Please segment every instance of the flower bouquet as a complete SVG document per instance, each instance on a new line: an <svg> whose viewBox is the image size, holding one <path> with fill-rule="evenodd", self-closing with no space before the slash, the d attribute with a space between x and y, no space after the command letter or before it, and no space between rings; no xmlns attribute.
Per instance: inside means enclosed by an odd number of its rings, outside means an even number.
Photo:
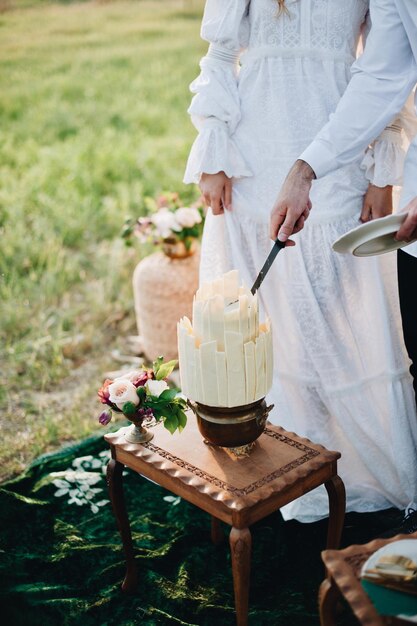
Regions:
<svg viewBox="0 0 417 626"><path fill-rule="evenodd" d="M159 357L153 364L152 369L146 369L131 371L113 380L107 379L99 390L98 394L100 401L108 407L99 415L99 421L102 425L106 425L112 420L112 411L124 414L133 424L124 437L131 443L143 443L149 441L153 438L153 434L144 428L143 422L152 420L163 421L164 425L172 434L177 430L181 432L186 425L187 419L184 409L187 405L186 401L179 393L179 389L170 389L165 379L171 374L178 361L163 362L163 357Z"/></svg>
<svg viewBox="0 0 417 626"><path fill-rule="evenodd" d="M160 196L155 200L151 198L145 198L145 208L148 212L147 217L141 217L136 220L130 218L126 220L122 233L127 245L131 245L133 236L136 236L141 243L151 243L161 246L164 253L173 258L184 258L193 254L196 248L196 242L201 236L204 221L203 202L199 201L188 207L183 205L178 194L169 192Z"/></svg>

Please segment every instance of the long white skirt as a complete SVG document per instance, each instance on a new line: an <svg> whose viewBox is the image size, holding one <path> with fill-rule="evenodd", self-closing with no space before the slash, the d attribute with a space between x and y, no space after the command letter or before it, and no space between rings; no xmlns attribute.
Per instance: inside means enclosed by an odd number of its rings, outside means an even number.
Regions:
<svg viewBox="0 0 417 626"><path fill-rule="evenodd" d="M347 487L347 511L368 512L393 507L404 508L417 502L417 418L408 360L403 341L397 290L396 253L368 258L359 258L334 253L330 245L342 234L358 224L358 216L332 220L310 218L302 232L295 236L296 246L281 251L259 291L263 313L271 318L274 341L274 384L268 398L276 407L270 415L271 421L340 453L339 473ZM211 280L232 268L238 268L244 281L251 286L271 247L268 224L256 222L236 211L214 217L209 210L203 235L200 280ZM328 501L323 486L282 508L283 518L309 522L328 516Z"/></svg>

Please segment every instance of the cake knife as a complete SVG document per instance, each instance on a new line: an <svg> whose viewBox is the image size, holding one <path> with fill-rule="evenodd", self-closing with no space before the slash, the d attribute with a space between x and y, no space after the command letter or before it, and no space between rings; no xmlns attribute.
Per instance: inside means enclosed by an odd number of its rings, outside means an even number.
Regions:
<svg viewBox="0 0 417 626"><path fill-rule="evenodd" d="M251 289L252 295L254 295L259 288L262 283L272 264L280 250L286 246L286 243L276 239L272 248ZM230 306L237 303L240 300L234 300L226 306Z"/></svg>
<svg viewBox="0 0 417 626"><path fill-rule="evenodd" d="M277 238L266 260L255 281L251 289L252 296L254 295L259 288L262 283L272 264L280 250L286 246L286 243L281 241Z"/></svg>

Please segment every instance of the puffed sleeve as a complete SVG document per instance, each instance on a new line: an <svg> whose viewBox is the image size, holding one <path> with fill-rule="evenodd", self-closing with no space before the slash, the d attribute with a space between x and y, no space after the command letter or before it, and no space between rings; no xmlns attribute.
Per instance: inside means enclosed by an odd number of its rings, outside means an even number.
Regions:
<svg viewBox="0 0 417 626"><path fill-rule="evenodd" d="M404 166L405 156L410 142L417 132L417 118L414 109L412 92L404 107L397 118L388 126L381 133L366 150L361 166L365 171L365 175L369 182L378 187L384 187L388 185L401 185ZM364 45L371 26L369 13L362 32L362 38Z"/></svg>
<svg viewBox="0 0 417 626"><path fill-rule="evenodd" d="M405 105L397 119L381 133L377 139L370 145L366 152L362 163L362 167L365 171L366 178L374 185L378 187L383 187L389 185L401 185L404 167L405 156L409 145L417 132L417 117L415 113L414 102L414 95L412 92Z"/></svg>
<svg viewBox="0 0 417 626"><path fill-rule="evenodd" d="M203 172L210 174L224 171L228 177L244 177L253 175L232 137L241 118L239 95L237 83L239 67L239 56L248 44L249 32L248 12L250 0L207 0L204 13L201 31L201 37L210 43L207 55L200 62L201 74L190 84L190 89L194 96L188 111L192 121L199 133L191 149L184 177L184 183L198 183Z"/></svg>

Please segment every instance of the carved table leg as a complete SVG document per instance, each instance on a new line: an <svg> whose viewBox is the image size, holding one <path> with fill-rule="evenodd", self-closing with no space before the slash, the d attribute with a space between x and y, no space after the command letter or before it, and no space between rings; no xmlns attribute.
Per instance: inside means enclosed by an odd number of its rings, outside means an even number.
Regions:
<svg viewBox="0 0 417 626"><path fill-rule="evenodd" d="M319 606L320 622L321 626L336 626L336 621L335 616L337 603L341 596L340 591L332 580L328 578L323 581L319 590Z"/></svg>
<svg viewBox="0 0 417 626"><path fill-rule="evenodd" d="M133 546L129 521L126 510L124 499L122 476L124 465L112 458L107 467L107 481L110 498L119 531L121 535L126 561L126 575L122 585L123 592L131 592L137 587L137 572L134 559Z"/></svg>
<svg viewBox="0 0 417 626"><path fill-rule="evenodd" d="M220 545L224 540L224 533L219 520L213 516L211 516L211 539L213 544L216 545Z"/></svg>
<svg viewBox="0 0 417 626"><path fill-rule="evenodd" d="M249 593L250 573L251 547L251 534L249 528L240 529L232 527L229 540L230 544L232 561L232 568L234 587L236 615L237 617L237 626L247 626L248 622Z"/></svg>
<svg viewBox="0 0 417 626"><path fill-rule="evenodd" d="M338 549L339 547L344 521L346 503L346 499L344 483L338 475L335 475L328 481L325 484L329 499L329 516L327 542L327 549Z"/></svg>

